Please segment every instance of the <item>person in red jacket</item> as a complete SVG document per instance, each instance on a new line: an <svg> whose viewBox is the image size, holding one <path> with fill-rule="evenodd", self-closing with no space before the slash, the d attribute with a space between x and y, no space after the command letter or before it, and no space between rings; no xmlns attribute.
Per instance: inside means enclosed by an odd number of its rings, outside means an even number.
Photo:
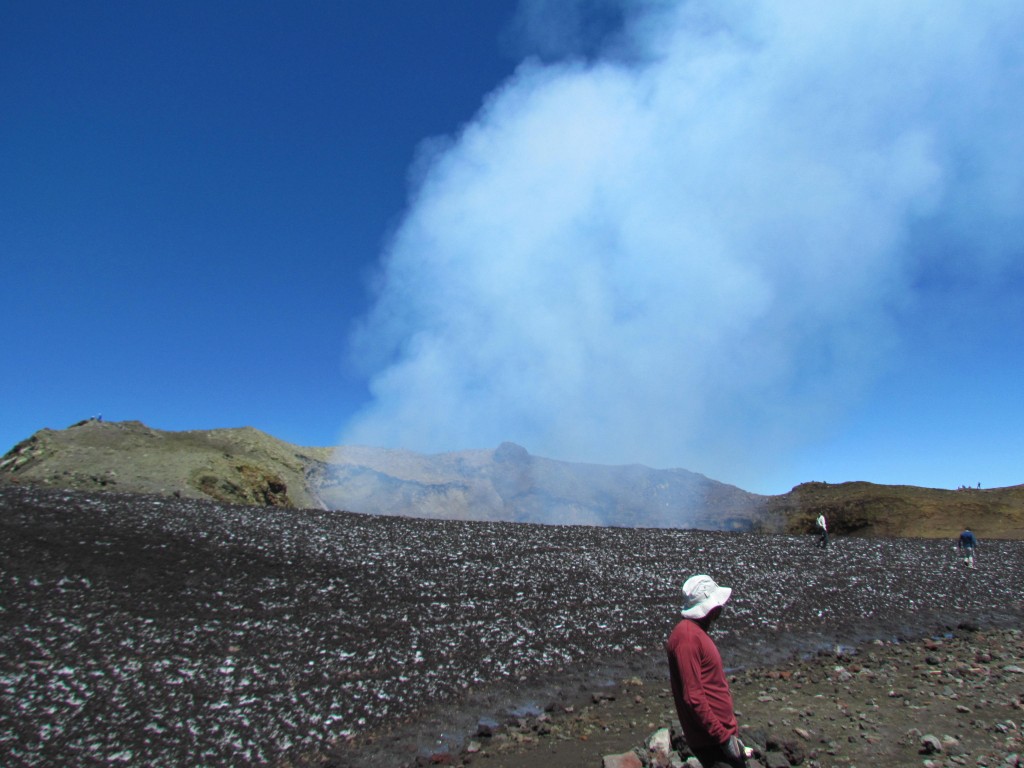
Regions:
<svg viewBox="0 0 1024 768"><path fill-rule="evenodd" d="M744 748L738 737L738 726L731 695L718 649L707 633L733 591L718 585L708 575L695 575L683 584L684 603L683 618L675 627L666 644L673 696L679 720L688 745L704 768L741 768L746 765Z"/></svg>

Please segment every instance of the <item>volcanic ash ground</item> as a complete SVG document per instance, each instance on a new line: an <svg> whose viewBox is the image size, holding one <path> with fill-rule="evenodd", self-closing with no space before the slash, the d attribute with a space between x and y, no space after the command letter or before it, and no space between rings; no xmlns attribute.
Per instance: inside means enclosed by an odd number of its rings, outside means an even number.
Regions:
<svg viewBox="0 0 1024 768"><path fill-rule="evenodd" d="M414 742L442 723L450 740L494 708L526 706L540 690L577 685L580 677L623 668L656 670L663 662L662 644L679 616L681 583L690 574L705 572L735 591L715 637L725 657L745 667L872 637L917 636L957 622L1016 626L1023 611L1018 599L1024 549L1020 542L981 541L977 570L965 569L950 541L838 539L827 551L815 546L815 538L687 531L432 521L342 513L225 506L183 499L70 493L6 485L0 488L0 751L6 766L96 765L169 766L230 766L271 764L319 752L377 729L406 728Z"/></svg>

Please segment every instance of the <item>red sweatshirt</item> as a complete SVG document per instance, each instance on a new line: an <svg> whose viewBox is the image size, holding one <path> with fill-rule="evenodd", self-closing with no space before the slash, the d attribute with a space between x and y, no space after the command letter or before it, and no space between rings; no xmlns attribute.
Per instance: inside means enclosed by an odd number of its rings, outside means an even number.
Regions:
<svg viewBox="0 0 1024 768"><path fill-rule="evenodd" d="M723 744L729 737L738 733L738 726L720 655L714 643L702 627L693 620L683 619L674 629L666 645L668 657L672 691L680 723L688 744L698 749Z"/></svg>

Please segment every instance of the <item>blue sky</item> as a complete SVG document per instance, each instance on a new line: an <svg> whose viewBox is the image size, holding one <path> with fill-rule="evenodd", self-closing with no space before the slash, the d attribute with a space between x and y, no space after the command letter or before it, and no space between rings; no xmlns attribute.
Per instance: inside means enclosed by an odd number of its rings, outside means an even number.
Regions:
<svg viewBox="0 0 1024 768"><path fill-rule="evenodd" d="M0 83L6 115L0 123L0 244L7 277L0 289L9 333L2 350L4 415L0 429L4 450L43 426L59 428L99 412L109 419L140 419L163 430L252 425L299 444L332 445L350 412L366 398L365 384L349 363L346 349L349 324L368 307L373 266L406 204L410 166L423 139L452 132L473 116L486 93L512 71L516 62L500 41L514 6L454 0L435 2L364 2L253 3L239 2L30 2L6 4L0 12Z"/></svg>
<svg viewBox="0 0 1024 768"><path fill-rule="evenodd" d="M434 452L520 443L534 454L567 460L686 468L750 490L776 494L806 480L861 480L943 487L1024 483L1024 301L1024 11L1015 3L914 2L849 4L612 0L84 3L8 2L0 12L0 250L5 334L0 353L0 448L96 414L170 430L252 425L298 445L361 443Z"/></svg>

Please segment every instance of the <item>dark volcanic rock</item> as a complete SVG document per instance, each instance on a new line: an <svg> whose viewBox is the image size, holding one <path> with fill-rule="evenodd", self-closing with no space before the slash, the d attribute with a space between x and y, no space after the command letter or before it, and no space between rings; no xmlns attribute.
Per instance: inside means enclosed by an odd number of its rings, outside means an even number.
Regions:
<svg viewBox="0 0 1024 768"><path fill-rule="evenodd" d="M809 537L434 521L321 511L232 506L186 499L61 492L0 486L0 750L6 766L121 764L153 766L308 764L396 766L429 754L456 753L483 722L527 719L521 740L551 738L540 716L609 679L663 677L662 643L678 616L680 583L691 573L708 572L735 592L716 635L729 664L745 667L872 638L914 637L969 621L979 627L1017 622L1022 612L1018 596L1024 548L1019 542L984 542L978 571L965 570L943 541L840 539L825 553ZM605 695L595 706L618 705Z"/></svg>

